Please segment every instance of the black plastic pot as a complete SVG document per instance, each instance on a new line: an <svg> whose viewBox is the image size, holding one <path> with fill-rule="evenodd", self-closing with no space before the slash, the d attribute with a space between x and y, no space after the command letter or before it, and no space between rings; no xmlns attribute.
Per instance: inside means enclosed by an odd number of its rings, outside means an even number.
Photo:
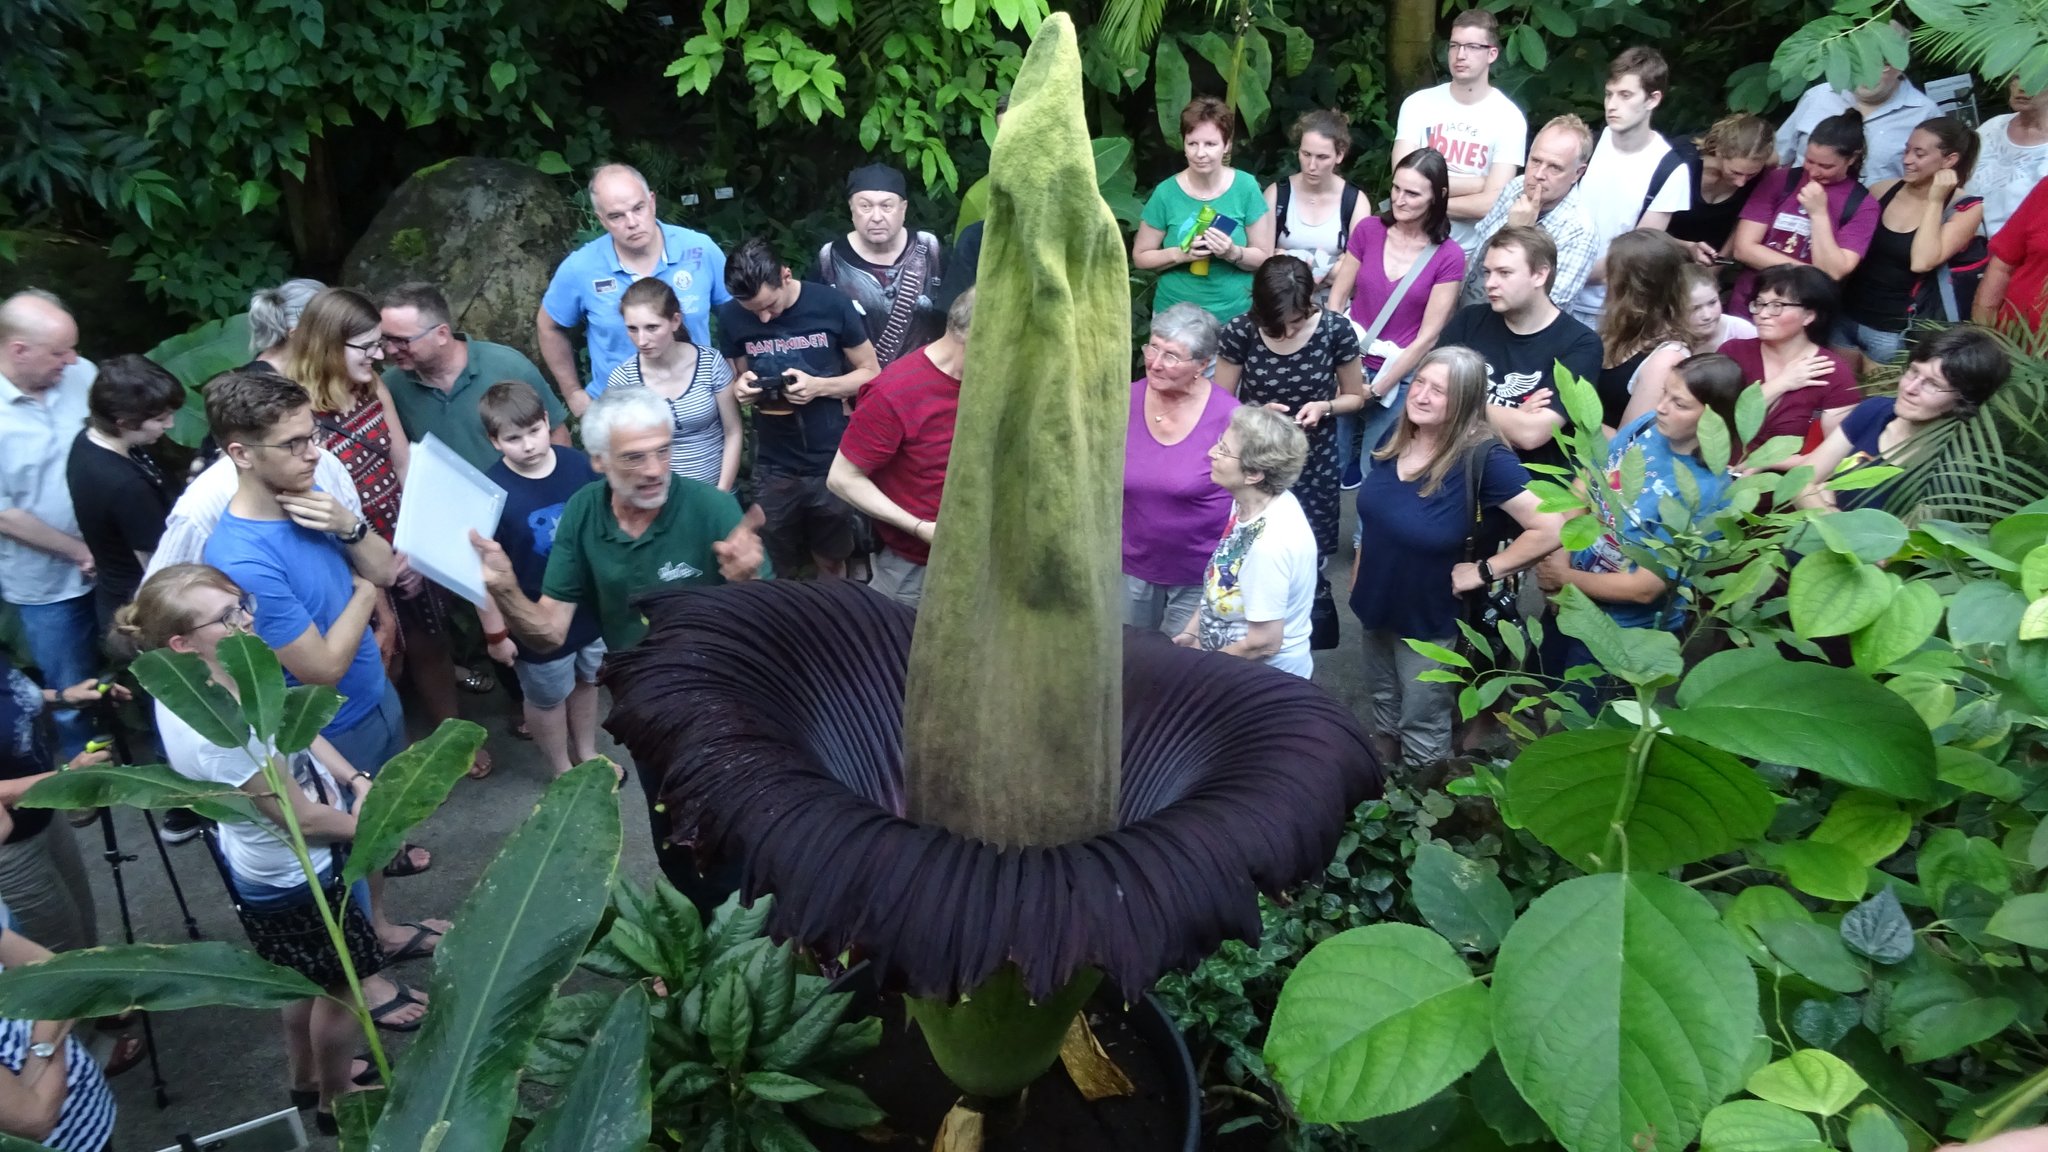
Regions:
<svg viewBox="0 0 2048 1152"><path fill-rule="evenodd" d="M1194 1064L1183 1037L1160 1002L1148 993L1135 1004L1122 1009L1137 1036L1149 1048L1165 1076L1170 1110L1180 1118L1179 1132L1161 1133L1161 1141L1149 1147L1126 1149L1122 1152L1199 1152L1202 1144L1201 1093ZM831 990L854 992L853 1016L875 1014L882 995L869 963L864 960L832 981Z"/></svg>

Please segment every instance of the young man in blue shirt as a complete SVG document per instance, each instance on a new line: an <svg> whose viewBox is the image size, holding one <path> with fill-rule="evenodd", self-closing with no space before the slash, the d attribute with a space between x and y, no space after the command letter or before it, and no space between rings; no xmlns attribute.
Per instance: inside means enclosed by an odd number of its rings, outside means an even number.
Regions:
<svg viewBox="0 0 2048 1152"><path fill-rule="evenodd" d="M654 275L672 286L681 304L690 341L701 347L710 345L709 318L712 307L731 299L724 283L725 255L707 235L657 219L655 195L640 172L623 164L600 166L588 186L592 206L606 232L570 254L556 270L537 313L538 341L543 359L570 411L580 417L594 397L602 392L613 369L635 355L618 306L626 288L637 279ZM587 384L579 372L570 330L584 328L592 371Z"/></svg>

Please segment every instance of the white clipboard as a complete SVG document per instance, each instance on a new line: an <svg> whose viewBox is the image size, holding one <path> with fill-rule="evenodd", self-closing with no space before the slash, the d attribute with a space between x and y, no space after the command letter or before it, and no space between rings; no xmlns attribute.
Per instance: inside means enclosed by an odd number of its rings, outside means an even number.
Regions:
<svg viewBox="0 0 2048 1152"><path fill-rule="evenodd" d="M413 447L393 543L394 550L404 554L414 570L481 607L486 596L481 561L469 540L470 529L487 538L494 537L506 499L505 491L432 434Z"/></svg>

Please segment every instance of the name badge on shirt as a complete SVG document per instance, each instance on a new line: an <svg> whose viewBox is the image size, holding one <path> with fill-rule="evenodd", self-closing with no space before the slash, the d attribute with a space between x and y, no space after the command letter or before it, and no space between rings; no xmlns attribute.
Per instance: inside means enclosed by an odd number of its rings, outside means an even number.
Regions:
<svg viewBox="0 0 2048 1152"><path fill-rule="evenodd" d="M592 281L592 288L594 292L601 295L614 293L619 290L617 280L611 276Z"/></svg>
<svg viewBox="0 0 2048 1152"><path fill-rule="evenodd" d="M673 275L672 279L673 285L678 294L687 293L692 287L694 283L694 276L689 270L677 270Z"/></svg>

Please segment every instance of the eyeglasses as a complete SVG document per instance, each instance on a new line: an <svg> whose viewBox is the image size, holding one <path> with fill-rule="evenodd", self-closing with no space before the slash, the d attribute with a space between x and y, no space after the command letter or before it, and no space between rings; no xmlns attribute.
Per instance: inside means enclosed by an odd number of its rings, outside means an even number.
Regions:
<svg viewBox="0 0 2048 1152"><path fill-rule="evenodd" d="M1938 381L1917 364L1908 367L1899 382L1899 390L1903 392L1910 387L1917 391L1935 394L1954 394L1958 389Z"/></svg>
<svg viewBox="0 0 2048 1152"><path fill-rule="evenodd" d="M1183 363L1190 362L1192 358L1161 347L1155 344L1149 343L1142 348L1142 354L1146 360L1154 362L1160 367L1171 369Z"/></svg>
<svg viewBox="0 0 2048 1152"><path fill-rule="evenodd" d="M1494 46L1487 42L1471 43L1464 43L1452 41L1447 44L1447 54L1451 55L1466 54L1482 54L1492 50Z"/></svg>
<svg viewBox="0 0 2048 1152"><path fill-rule="evenodd" d="M346 347L367 356L376 357L381 355L384 344L384 338L380 336L372 338L364 343L344 342Z"/></svg>
<svg viewBox="0 0 2048 1152"><path fill-rule="evenodd" d="M257 599L254 594L245 593L219 616L200 625L201 628L217 625L232 631L240 624L252 623L257 607Z"/></svg>
<svg viewBox="0 0 2048 1152"><path fill-rule="evenodd" d="M644 451L613 454L608 457L612 462L628 469L638 469L654 459L668 460L671 454L667 451L656 452Z"/></svg>
<svg viewBox="0 0 2048 1152"><path fill-rule="evenodd" d="M410 336L396 336L388 334L381 337L381 347L388 352L399 351L409 348L410 344L433 333L441 325L436 325Z"/></svg>
<svg viewBox="0 0 2048 1152"><path fill-rule="evenodd" d="M1799 302L1779 300L1752 300L1747 307L1752 316L1765 317L1778 315L1789 309L1806 307Z"/></svg>
<svg viewBox="0 0 2048 1152"><path fill-rule="evenodd" d="M275 443L248 442L246 446L280 450L293 457L304 458L315 445L314 437L302 436Z"/></svg>
<svg viewBox="0 0 2048 1152"><path fill-rule="evenodd" d="M1225 441L1220 440L1210 448L1209 454L1214 457L1236 460L1243 460L1240 455L1225 450Z"/></svg>

